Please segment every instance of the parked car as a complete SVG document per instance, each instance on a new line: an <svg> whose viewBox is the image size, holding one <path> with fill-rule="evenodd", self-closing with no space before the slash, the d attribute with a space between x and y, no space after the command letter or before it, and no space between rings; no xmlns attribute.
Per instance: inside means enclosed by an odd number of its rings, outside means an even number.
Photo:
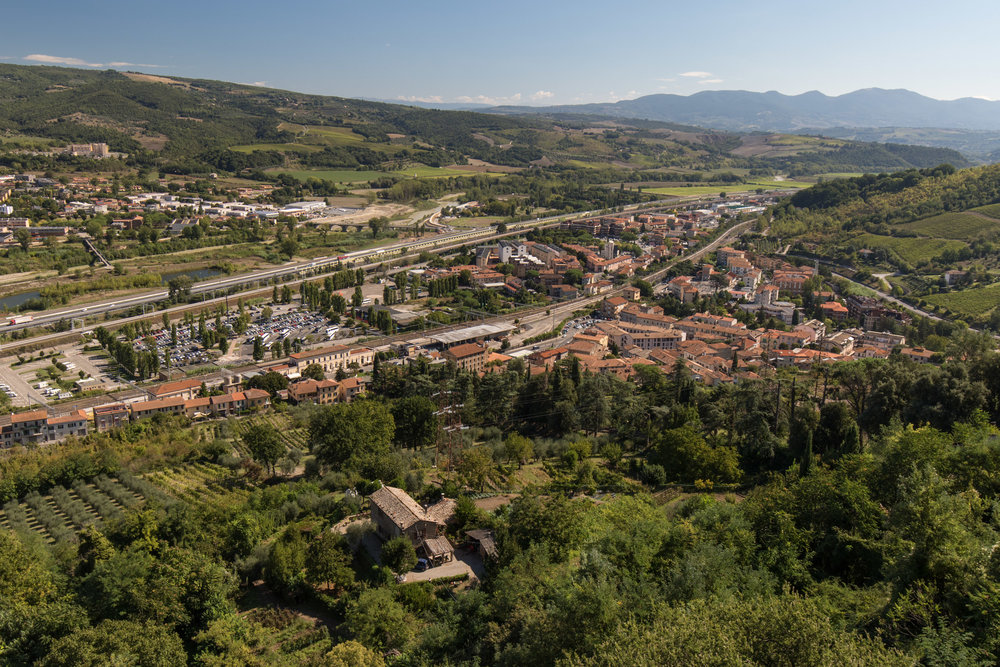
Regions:
<svg viewBox="0 0 1000 667"><path fill-rule="evenodd" d="M427 559L423 558L418 558L414 571L421 572L425 571L431 567L430 563Z"/></svg>

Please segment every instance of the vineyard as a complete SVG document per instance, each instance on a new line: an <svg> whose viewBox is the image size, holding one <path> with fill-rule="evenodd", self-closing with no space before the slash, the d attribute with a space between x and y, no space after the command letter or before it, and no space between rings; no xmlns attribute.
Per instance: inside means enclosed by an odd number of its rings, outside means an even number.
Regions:
<svg viewBox="0 0 1000 667"><path fill-rule="evenodd" d="M270 424L279 434L286 447L286 453L298 452L301 456L309 451L307 429L293 426L287 416L273 413L265 413L238 420L231 420L230 424L231 428L233 445L241 456L249 457L249 453L239 437L251 427L258 424Z"/></svg>
<svg viewBox="0 0 1000 667"><path fill-rule="evenodd" d="M228 468L211 463L189 462L146 473L142 480L152 488L164 490L176 499L194 504L204 504L221 505L244 501L249 495L249 491L245 490L242 478Z"/></svg>
<svg viewBox="0 0 1000 667"><path fill-rule="evenodd" d="M225 465L198 461L178 463L138 475L122 470L114 477L101 475L89 480L78 480L67 488L59 486L49 489L47 496L34 491L20 499L7 502L0 511L0 529L11 529L23 535L35 534L48 544L76 541L79 532L92 525L98 527L121 516L123 512L139 508L149 503L165 508L179 502L201 505L223 506L245 501L250 494L238 462L251 457L241 437L253 425L270 425L279 434L284 445L286 462L293 468L309 450L307 429L293 423L287 415L270 413L215 423L199 436L221 440L232 447L231 456L236 456L236 466L231 461Z"/></svg>

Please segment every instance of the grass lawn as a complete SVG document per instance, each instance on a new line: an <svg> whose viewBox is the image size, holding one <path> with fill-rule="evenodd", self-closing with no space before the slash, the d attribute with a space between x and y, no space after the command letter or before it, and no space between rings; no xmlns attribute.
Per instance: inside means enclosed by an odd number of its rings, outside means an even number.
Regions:
<svg viewBox="0 0 1000 667"><path fill-rule="evenodd" d="M986 287L976 287L964 290L938 294L934 294L923 297L926 302L944 307L956 313L977 316L987 313L1000 305L1000 284L994 284Z"/></svg>
<svg viewBox="0 0 1000 667"><path fill-rule="evenodd" d="M460 229L469 229L486 227L495 224L504 218L501 216L485 216L481 217L461 218L445 221L449 226Z"/></svg>
<svg viewBox="0 0 1000 667"><path fill-rule="evenodd" d="M391 175L409 176L415 178L439 178L457 176L468 176L469 172L462 170L444 168L432 167L424 165L411 165L397 171L387 172ZM504 174L492 174L498 177Z"/></svg>
<svg viewBox="0 0 1000 667"><path fill-rule="evenodd" d="M904 229L923 236L947 239L971 240L984 235L1000 231L1000 219L994 223L979 216L958 212L960 213L946 213L900 225L900 229Z"/></svg>
<svg viewBox="0 0 1000 667"><path fill-rule="evenodd" d="M856 247L869 249L882 248L892 251L909 264L918 265L939 255L947 249L960 250L968 246L965 242L954 240L946 240L926 238L900 238L869 234L863 234L856 238Z"/></svg>

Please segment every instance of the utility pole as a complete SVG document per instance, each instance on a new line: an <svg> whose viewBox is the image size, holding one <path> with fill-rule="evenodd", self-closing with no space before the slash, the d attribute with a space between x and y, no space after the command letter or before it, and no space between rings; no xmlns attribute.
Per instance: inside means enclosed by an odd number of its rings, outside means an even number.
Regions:
<svg viewBox="0 0 1000 667"><path fill-rule="evenodd" d="M456 404L450 391L443 388L432 396L438 399L439 409L434 413L438 418L438 439L435 457L435 467L439 462L441 453L447 451L448 471L452 471L454 467L454 453L456 442L460 445L461 432L464 428L461 418L461 410L464 404Z"/></svg>

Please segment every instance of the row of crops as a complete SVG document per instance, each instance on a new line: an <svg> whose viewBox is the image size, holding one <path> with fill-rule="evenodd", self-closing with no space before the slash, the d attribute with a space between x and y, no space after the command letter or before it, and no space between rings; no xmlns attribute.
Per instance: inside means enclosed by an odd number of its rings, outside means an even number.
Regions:
<svg viewBox="0 0 1000 667"><path fill-rule="evenodd" d="M133 476L124 474L117 479L101 475L90 481L78 480L68 489L62 486L53 487L47 496L33 491L20 501L12 500L7 502L0 513L0 527L23 533L35 532L50 543L73 541L79 531L91 525L99 526L104 522L117 518L124 510L138 507L151 498L160 502L173 500L165 495L159 495Z"/></svg>
<svg viewBox="0 0 1000 667"><path fill-rule="evenodd" d="M272 426L280 435L289 453L296 451L301 455L309 451L307 430L303 428L293 428L289 422L288 418L282 415L273 413L265 413L239 420L235 420L231 423L233 432L231 434L234 446L241 456L250 456L240 438L247 429L256 424L266 424Z"/></svg>
<svg viewBox="0 0 1000 667"><path fill-rule="evenodd" d="M148 502L164 507L179 502L220 506L246 500L250 495L241 476L230 467L204 462L187 462L136 476L123 470L114 478L102 475L90 480L78 480L69 488L56 486L46 495L34 492L21 499L7 502L0 512L0 529L11 529L24 534L35 533L51 544L75 540L80 531L92 525L99 527L105 522L116 519L125 511L139 507ZM241 457L250 458L240 436L253 424L269 424L280 434L290 457L297 461L309 449L306 429L293 427L286 415L267 413L241 419L233 419L213 425L214 437L228 440Z"/></svg>
<svg viewBox="0 0 1000 667"><path fill-rule="evenodd" d="M217 506L245 500L251 493L245 489L241 478L225 467L208 463L192 462L161 469L144 475L144 481L155 488L164 489L172 496L180 500L196 504L211 504Z"/></svg>

